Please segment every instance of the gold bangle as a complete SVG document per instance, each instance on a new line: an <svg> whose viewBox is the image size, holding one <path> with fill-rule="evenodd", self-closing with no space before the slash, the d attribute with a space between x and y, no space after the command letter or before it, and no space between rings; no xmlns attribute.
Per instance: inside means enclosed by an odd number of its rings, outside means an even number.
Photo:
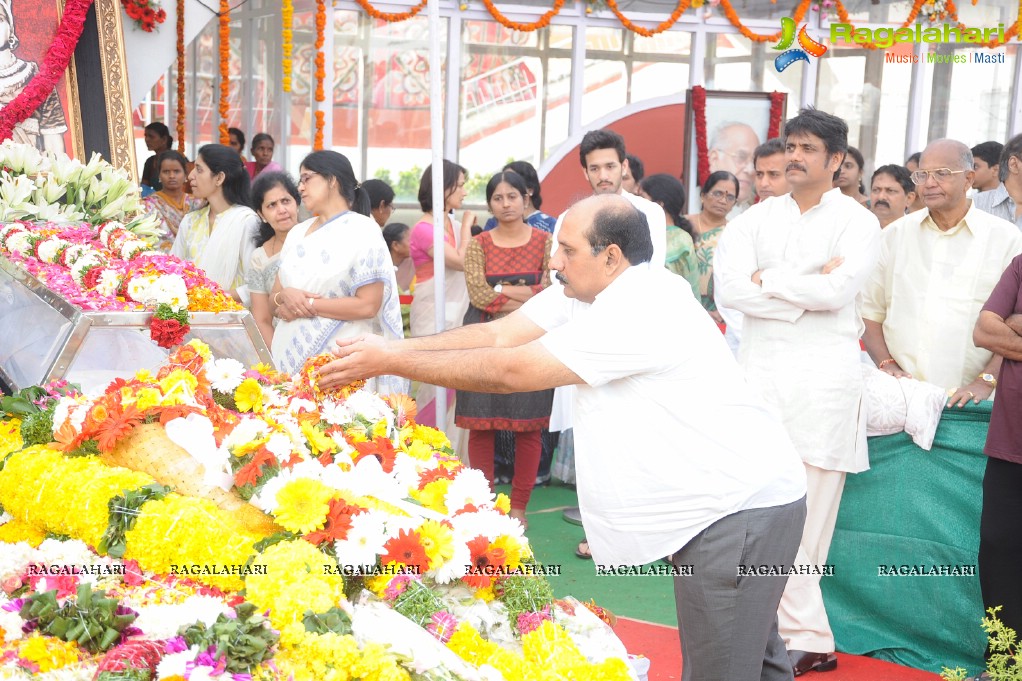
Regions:
<svg viewBox="0 0 1022 681"><path fill-rule="evenodd" d="M282 293L282 291L279 291L274 295L273 299L274 305L279 307L281 304L278 299L279 297Z"/></svg>

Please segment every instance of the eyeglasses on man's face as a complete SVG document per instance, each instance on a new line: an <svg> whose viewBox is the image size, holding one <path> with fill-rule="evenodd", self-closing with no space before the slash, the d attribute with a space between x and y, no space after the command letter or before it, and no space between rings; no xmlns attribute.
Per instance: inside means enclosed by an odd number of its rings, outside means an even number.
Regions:
<svg viewBox="0 0 1022 681"><path fill-rule="evenodd" d="M914 184L919 185L925 184L930 176L932 175L937 182L945 182L952 178L954 175L966 172L965 170L952 170L948 168L939 168L932 170L917 170L911 173L911 178Z"/></svg>

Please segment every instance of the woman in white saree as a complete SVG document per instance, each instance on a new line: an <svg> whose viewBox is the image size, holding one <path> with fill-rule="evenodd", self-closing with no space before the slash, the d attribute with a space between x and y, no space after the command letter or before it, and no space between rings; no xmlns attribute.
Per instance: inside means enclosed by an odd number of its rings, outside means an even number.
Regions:
<svg viewBox="0 0 1022 681"><path fill-rule="evenodd" d="M194 197L208 200L207 206L184 215L170 253L194 262L213 280L246 306L250 303L245 280L255 246L254 239L259 230L260 220L250 206L250 184L248 174L240 158L230 147L211 143L200 148L192 171L189 176Z"/></svg>
<svg viewBox="0 0 1022 681"><path fill-rule="evenodd" d="M335 340L369 333L391 339L404 337L399 295L390 254L377 223L369 217L370 209L368 195L357 182L348 159L337 152L325 150L311 153L301 164L298 188L305 206L315 217L291 228L281 252L279 269L270 299L271 309L281 320L274 331L271 352L278 370L295 373L308 358L334 349ZM382 393L407 392L407 381L383 375L370 388Z"/></svg>

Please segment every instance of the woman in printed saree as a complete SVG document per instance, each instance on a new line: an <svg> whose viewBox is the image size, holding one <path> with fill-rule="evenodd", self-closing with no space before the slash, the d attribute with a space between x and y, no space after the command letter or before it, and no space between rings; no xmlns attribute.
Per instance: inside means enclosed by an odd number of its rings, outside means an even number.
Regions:
<svg viewBox="0 0 1022 681"><path fill-rule="evenodd" d="M278 370L294 373L311 357L335 349L334 340L365 334L374 334L390 339L404 337L399 296L390 254L379 227L371 217L368 195L356 180L350 163L345 156L330 150L312 152L301 164L298 188L304 205L315 217L292 227L281 252L277 279L270 296L270 307L281 321L274 330L271 352ZM382 393L407 392L407 381L383 375L370 388Z"/></svg>
<svg viewBox="0 0 1022 681"><path fill-rule="evenodd" d="M158 247L160 251L169 251L179 230L180 224L186 214L202 207L205 201L185 193L185 185L187 177L187 159L174 149L160 153L156 158L155 165L157 174L160 179L161 189L143 199L144 210L158 213L162 220L160 240Z"/></svg>
<svg viewBox="0 0 1022 681"><path fill-rule="evenodd" d="M717 324L723 323L723 319L717 309L714 301L712 267L714 251L728 219L728 215L736 203L739 187L739 182L736 176L726 170L711 173L700 189L701 212L685 216L695 227L696 241L696 255L698 267L701 303Z"/></svg>
<svg viewBox="0 0 1022 681"><path fill-rule="evenodd" d="M486 322L511 313L550 284L549 266L551 235L527 223L525 214L528 188L525 180L514 171L506 170L493 176L486 186L487 203L497 222L497 226L473 238L465 254L465 277L471 303L464 320L465 324ZM551 389L523 393L495 394L457 390L456 426L469 430L468 451L471 467L481 469L492 487L494 479L494 458L495 436L498 431L514 432L514 476L512 482L510 515L526 525L525 512L537 476L542 450L541 432L549 425L553 396Z"/></svg>
<svg viewBox="0 0 1022 681"><path fill-rule="evenodd" d="M200 148L190 178L194 197L207 200L207 206L187 214L182 220L171 253L176 256L192 261L235 298L247 306L250 302L245 280L255 247L255 238L258 233L260 220L250 206L250 181L241 159L231 148L218 144L209 144Z"/></svg>
<svg viewBox="0 0 1022 681"><path fill-rule="evenodd" d="M275 282L280 262L280 254L288 234L298 221L298 208L301 198L297 186L287 173L270 171L261 173L252 184L252 199L258 215L262 220L256 242L257 247L253 255L246 281L252 301L251 312L268 348L272 345L273 331L278 318L273 316L270 307L269 296Z"/></svg>
<svg viewBox="0 0 1022 681"><path fill-rule="evenodd" d="M700 300L700 287L699 274L693 235L694 227L682 214L686 201L685 187L677 177L664 173L659 173L641 179L639 190L639 195L659 205L664 211L667 228L667 250L665 266L669 270L686 279L689 283L697 300Z"/></svg>

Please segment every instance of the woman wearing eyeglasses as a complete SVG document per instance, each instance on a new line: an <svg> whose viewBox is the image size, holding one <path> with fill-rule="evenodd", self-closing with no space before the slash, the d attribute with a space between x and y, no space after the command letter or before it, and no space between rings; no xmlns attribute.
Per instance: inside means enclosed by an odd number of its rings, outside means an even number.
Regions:
<svg viewBox="0 0 1022 681"><path fill-rule="evenodd" d="M728 219L728 214L735 205L739 192L739 182L736 176L728 171L717 171L709 175L701 188L701 209L699 213L685 216L695 228L696 240L696 255L699 277L700 300L703 306L718 324L723 323L723 319L714 304L712 266L714 251Z"/></svg>
<svg viewBox="0 0 1022 681"><path fill-rule="evenodd" d="M309 357L333 350L335 340L365 334L374 334L390 339L404 337L397 284L389 251L377 223L371 218L368 194L358 183L347 157L330 150L312 152L301 164L298 188L304 204L314 217L291 228L281 251L277 279L270 296L270 304L274 314L281 319L273 334L271 351L276 368L289 373L295 373ZM391 377L378 377L370 388L383 393L408 391L405 381Z"/></svg>

